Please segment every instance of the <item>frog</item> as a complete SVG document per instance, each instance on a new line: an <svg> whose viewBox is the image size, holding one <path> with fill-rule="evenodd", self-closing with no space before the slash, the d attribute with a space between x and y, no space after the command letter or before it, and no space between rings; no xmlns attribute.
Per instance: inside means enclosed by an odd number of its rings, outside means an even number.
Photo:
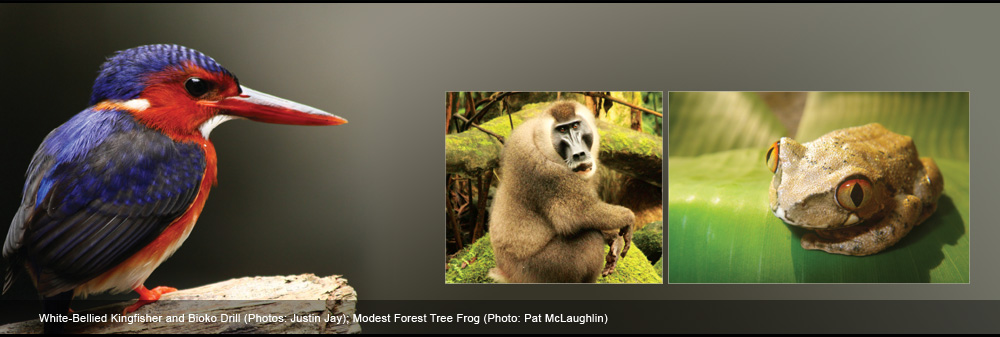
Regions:
<svg viewBox="0 0 1000 337"><path fill-rule="evenodd" d="M934 159L927 157L920 157L911 137L894 133L877 123L832 131L812 141L801 144L788 137L783 137L772 144L765 154L765 162L774 175L769 190L770 208L774 215L788 224L814 231L804 234L800 240L801 248L808 250L821 250L828 253L855 256L865 256L879 253L896 244L914 228L933 214L944 187L944 181Z"/></svg>

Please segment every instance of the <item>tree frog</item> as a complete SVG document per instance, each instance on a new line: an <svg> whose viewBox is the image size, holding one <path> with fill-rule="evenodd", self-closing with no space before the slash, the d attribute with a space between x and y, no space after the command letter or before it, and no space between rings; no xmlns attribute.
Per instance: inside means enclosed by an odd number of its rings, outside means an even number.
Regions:
<svg viewBox="0 0 1000 337"><path fill-rule="evenodd" d="M876 123L833 131L811 142L801 144L786 136L772 144L765 155L766 164L774 174L770 188L770 208L774 214L788 224L814 230L801 238L801 247L810 250L822 250L829 253L859 256L875 254L895 244L934 212L943 188L943 179L933 159L919 157L911 137L894 133Z"/></svg>

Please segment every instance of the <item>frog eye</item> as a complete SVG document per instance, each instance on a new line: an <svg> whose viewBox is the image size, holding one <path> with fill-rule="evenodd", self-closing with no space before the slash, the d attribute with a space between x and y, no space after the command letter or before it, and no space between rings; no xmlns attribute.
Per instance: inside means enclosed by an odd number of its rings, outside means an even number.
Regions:
<svg viewBox="0 0 1000 337"><path fill-rule="evenodd" d="M836 193L836 199L840 206L847 210L852 211L867 205L868 200L871 199L872 189L871 183L867 178L855 176L847 179L838 186Z"/></svg>
<svg viewBox="0 0 1000 337"><path fill-rule="evenodd" d="M773 173L775 173L777 168L778 162L779 146L776 140L769 148L766 153L765 158L766 163L769 169Z"/></svg>

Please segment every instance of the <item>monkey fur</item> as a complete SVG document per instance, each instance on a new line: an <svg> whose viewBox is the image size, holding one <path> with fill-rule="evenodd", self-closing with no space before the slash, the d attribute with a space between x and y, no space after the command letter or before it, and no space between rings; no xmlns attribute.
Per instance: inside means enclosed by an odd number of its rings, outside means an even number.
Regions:
<svg viewBox="0 0 1000 337"><path fill-rule="evenodd" d="M580 103L569 101L561 101L553 104L539 117L526 121L515 129L507 140L501 153L499 186L494 202L490 219L491 241L496 258L497 267L490 271L490 276L500 282L527 283L594 283L601 275L612 273L618 258L619 238L625 237L621 255L625 255L631 240L634 215L628 208L601 202L596 191L597 156L599 145L598 132L592 112ZM563 133L570 135L578 131L577 127L585 131L575 138L589 144L589 157L586 164L570 164L577 156L569 154L556 139ZM613 246L605 259L604 244ZM573 127L570 133L562 125ZM560 155L559 151L565 151L569 157Z"/></svg>

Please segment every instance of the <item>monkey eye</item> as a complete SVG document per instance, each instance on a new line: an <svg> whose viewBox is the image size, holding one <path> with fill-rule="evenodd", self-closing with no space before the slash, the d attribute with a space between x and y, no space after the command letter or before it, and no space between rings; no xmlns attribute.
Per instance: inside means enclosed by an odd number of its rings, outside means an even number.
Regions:
<svg viewBox="0 0 1000 337"><path fill-rule="evenodd" d="M565 133L567 132L567 128L565 126L561 126L557 128L557 131L561 133Z"/></svg>
<svg viewBox="0 0 1000 337"><path fill-rule="evenodd" d="M579 127L579 123L577 122L578 123L574 123L572 126L573 129L578 129Z"/></svg>

